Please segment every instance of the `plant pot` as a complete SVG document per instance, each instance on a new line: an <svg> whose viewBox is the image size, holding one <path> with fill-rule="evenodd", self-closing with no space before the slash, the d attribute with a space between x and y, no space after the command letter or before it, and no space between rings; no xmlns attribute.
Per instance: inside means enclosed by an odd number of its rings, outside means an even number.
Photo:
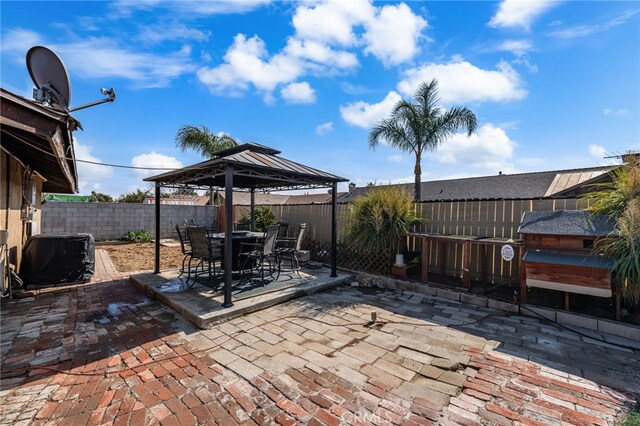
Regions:
<svg viewBox="0 0 640 426"><path fill-rule="evenodd" d="M405 265L404 261L404 257L402 253L397 253L395 259L394 266L403 266Z"/></svg>

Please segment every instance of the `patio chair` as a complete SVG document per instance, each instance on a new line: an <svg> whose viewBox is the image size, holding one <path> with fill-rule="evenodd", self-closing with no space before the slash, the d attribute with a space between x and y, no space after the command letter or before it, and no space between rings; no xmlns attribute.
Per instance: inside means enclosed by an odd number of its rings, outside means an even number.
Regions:
<svg viewBox="0 0 640 426"><path fill-rule="evenodd" d="M264 282L265 273L265 269L269 269L269 275L272 276L276 258L274 250L275 248L279 225L266 226L266 233L263 241L258 243L241 243L240 248L239 258L243 259L241 265L241 282L245 277L245 271L249 269L249 277L253 275L253 270L260 272L261 278ZM274 264L270 263L273 258Z"/></svg>
<svg viewBox="0 0 640 426"><path fill-rule="evenodd" d="M278 239L286 238L287 236L288 231L289 223L285 222L277 222L280 228L277 236Z"/></svg>
<svg viewBox="0 0 640 426"><path fill-rule="evenodd" d="M278 273L276 279L278 279L282 270L281 264L284 258L290 263L290 271L296 272L299 278L302 278L299 272L301 269L295 253L300 250L306 227L306 223L299 223L298 234L296 238L282 238L278 240L279 247L276 247L275 251L276 257L276 262L278 266Z"/></svg>
<svg viewBox="0 0 640 426"><path fill-rule="evenodd" d="M187 259L191 260L192 254L191 244L185 234L186 229L182 230L178 224L176 224L175 229L181 246L181 250L183 254L182 266L181 267L179 277L183 275L185 271L185 264Z"/></svg>
<svg viewBox="0 0 640 426"><path fill-rule="evenodd" d="M190 289L195 283L195 278L205 273L204 264L206 262L208 266L208 278L216 277L215 262L222 260L222 253L221 246L216 244L212 244L205 227L193 226L187 226L187 232L191 245L191 249L192 253L189 261L188 274L186 282ZM199 261L195 268L194 275L194 280L193 284L189 285L189 281L191 277L191 263L193 259L198 259ZM201 267L202 272L198 275L198 267Z"/></svg>
<svg viewBox="0 0 640 426"><path fill-rule="evenodd" d="M250 231L250 225L249 223L241 222L236 221L235 223L234 221L234 230L239 231Z"/></svg>

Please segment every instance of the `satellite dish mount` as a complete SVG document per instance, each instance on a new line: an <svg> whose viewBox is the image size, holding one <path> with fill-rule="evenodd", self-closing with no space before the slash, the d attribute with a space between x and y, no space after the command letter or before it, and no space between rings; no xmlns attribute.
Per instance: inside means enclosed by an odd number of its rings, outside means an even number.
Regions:
<svg viewBox="0 0 640 426"><path fill-rule="evenodd" d="M99 91L108 98L71 108L70 109L71 93L71 87L69 77L65 65L55 52L43 46L34 46L27 51L26 62L29 73L36 87L33 92L33 99L48 106L68 113L100 104L114 101L116 97L113 87L108 90L103 88Z"/></svg>

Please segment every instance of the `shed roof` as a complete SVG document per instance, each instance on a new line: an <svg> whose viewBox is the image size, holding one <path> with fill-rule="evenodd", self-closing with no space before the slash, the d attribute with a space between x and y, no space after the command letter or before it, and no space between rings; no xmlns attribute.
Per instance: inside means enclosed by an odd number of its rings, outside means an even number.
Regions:
<svg viewBox="0 0 640 426"><path fill-rule="evenodd" d="M514 174L503 174L487 176L442 180L426 181L421 183L421 201L454 201L469 200L538 199L553 196L571 196L571 190L575 190L599 177L606 177L606 173L618 166L603 166L589 168ZM368 187L354 188L347 196L342 198L339 202L351 202L367 193ZM404 187L413 194L414 188L414 183L392 185ZM553 186L554 190L549 190Z"/></svg>
<svg viewBox="0 0 640 426"><path fill-rule="evenodd" d="M60 193L74 193L77 189L77 173L71 132L80 126L79 122L69 114L45 106L17 95L4 89L0 88L0 101L2 105L0 119L2 138L2 147L44 178L43 192Z"/></svg>
<svg viewBox="0 0 640 426"><path fill-rule="evenodd" d="M564 210L560 211L530 211L524 213L517 232L521 234L528 234L591 237L606 236L616 232L615 228L614 221L605 217L590 215L586 210Z"/></svg>
<svg viewBox="0 0 640 426"><path fill-rule="evenodd" d="M143 179L147 181L157 182L163 185L181 185L185 184L216 187L225 187L225 169L228 164L233 165L234 169L233 187L246 189L253 188L285 189L327 187L336 182L345 182L347 179L286 159L279 157L280 151L261 145L253 143L248 143L217 152L215 158L191 166Z"/></svg>
<svg viewBox="0 0 640 426"><path fill-rule="evenodd" d="M528 250L525 254L523 258L526 262L535 263L540 263L567 266L587 267L592 268L610 269L613 265L613 261L610 257L595 255L587 255L589 256L575 254L542 252Z"/></svg>

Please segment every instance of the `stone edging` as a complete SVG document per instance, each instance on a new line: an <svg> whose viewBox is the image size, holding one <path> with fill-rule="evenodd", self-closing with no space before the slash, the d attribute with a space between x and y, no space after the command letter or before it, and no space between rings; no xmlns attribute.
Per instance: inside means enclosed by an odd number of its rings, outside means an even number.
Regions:
<svg viewBox="0 0 640 426"><path fill-rule="evenodd" d="M580 327L640 342L640 326L624 323L566 311L525 304L521 307L520 305L490 298L485 296L464 292L457 291L453 289L439 287L430 284L413 282L392 278L357 272L356 280L350 285L360 287L375 287L411 291L478 306L519 314L525 316L532 316L531 311L550 320L566 326Z"/></svg>

